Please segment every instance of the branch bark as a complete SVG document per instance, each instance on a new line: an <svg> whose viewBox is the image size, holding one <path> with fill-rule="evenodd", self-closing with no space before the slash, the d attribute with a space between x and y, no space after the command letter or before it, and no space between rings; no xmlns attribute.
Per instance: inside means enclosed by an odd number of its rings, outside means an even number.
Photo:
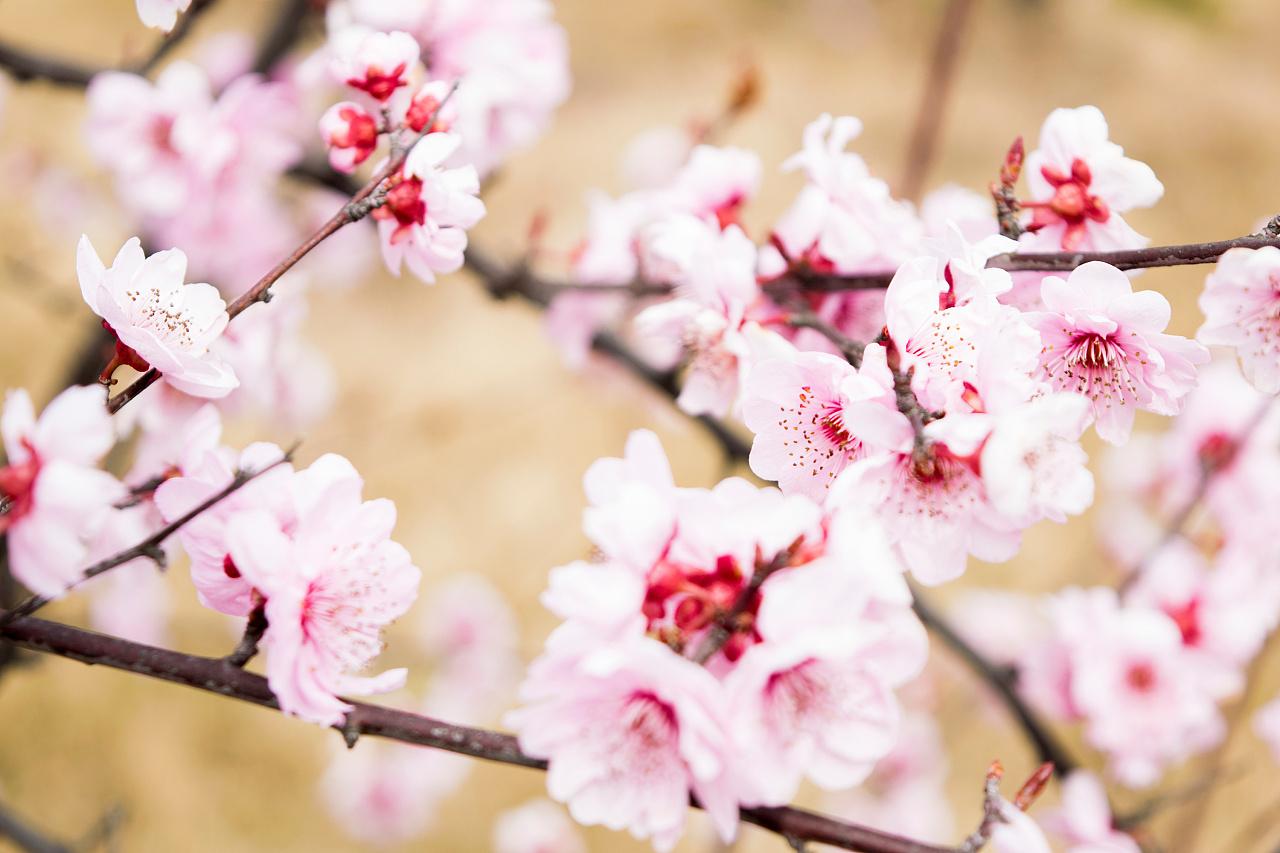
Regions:
<svg viewBox="0 0 1280 853"><path fill-rule="evenodd" d="M149 646L27 616L0 628L0 636L21 647L86 663L131 672L277 710L279 706L263 677L243 670L223 659L207 658ZM376 736L512 765L545 771L547 763L522 752L514 735L457 725L408 712L354 701L345 723L334 727L351 743L361 735ZM793 807L743 808L740 819L780 835L866 853L956 853L958 848L927 844Z"/></svg>

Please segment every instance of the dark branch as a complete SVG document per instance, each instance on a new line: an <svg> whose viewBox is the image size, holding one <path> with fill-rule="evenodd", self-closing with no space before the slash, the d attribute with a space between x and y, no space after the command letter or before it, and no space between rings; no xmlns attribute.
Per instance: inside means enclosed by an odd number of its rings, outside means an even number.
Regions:
<svg viewBox="0 0 1280 853"><path fill-rule="evenodd" d="M310 0L282 0L278 13L260 44L252 69L255 73L268 74L298 41L301 35L312 4Z"/></svg>
<svg viewBox="0 0 1280 853"><path fill-rule="evenodd" d="M53 840L20 818L13 812L0 804L0 838L6 838L13 842L17 849L27 853L73 853L72 848Z"/></svg>
<svg viewBox="0 0 1280 853"><path fill-rule="evenodd" d="M263 677L245 671L222 659L200 657L162 649L35 618L22 618L0 629L0 635L24 648L135 673L277 710L279 706ZM513 765L545 771L547 762L522 753L514 735L451 724L405 711L355 702L345 722L334 727L349 739L371 735ZM955 853L956 848L931 845L791 807L742 809L741 819L785 837L807 840L865 853Z"/></svg>
<svg viewBox="0 0 1280 853"><path fill-rule="evenodd" d="M154 69L189 33L195 19L214 4L215 0L195 0L188 11L147 57L140 62L119 67L90 66L30 51L8 44L0 44L0 68L7 69L16 80L23 82L42 80L67 87L85 88L97 74L109 71L119 71L144 75Z"/></svg>
<svg viewBox="0 0 1280 853"><path fill-rule="evenodd" d="M925 601L918 589L913 589L913 608L923 624L954 652L985 682L991 687L1033 744L1041 761L1053 763L1059 773L1066 777L1077 768L1078 764L1056 737L1017 693L1014 673L991 663L956 632L954 628Z"/></svg>

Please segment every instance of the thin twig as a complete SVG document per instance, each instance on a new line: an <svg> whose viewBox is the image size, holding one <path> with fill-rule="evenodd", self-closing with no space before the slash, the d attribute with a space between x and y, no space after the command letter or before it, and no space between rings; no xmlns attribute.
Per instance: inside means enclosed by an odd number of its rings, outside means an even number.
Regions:
<svg viewBox="0 0 1280 853"><path fill-rule="evenodd" d="M69 590L116 567L140 558L149 558L163 567L165 557L161 545L165 540L202 513L219 503L258 477L280 465L291 461L298 444L284 451L281 458L270 464L254 470L238 470L228 485L183 515L160 528L140 542L87 567L76 581L69 586ZM15 607L0 614L0 627L22 617L31 615L53 599L39 595L32 595Z"/></svg>
<svg viewBox="0 0 1280 853"><path fill-rule="evenodd" d="M268 301L270 288L286 273L322 242L347 225L363 219L383 202L376 194L386 179L395 174L403 165L414 145L431 131L436 118L458 89L456 81L437 106L421 133L417 134L408 144L392 146L392 153L384 167L326 222L283 260L227 307L228 319L232 320L255 302ZM130 385L109 399L107 405L108 411L114 414L161 377L160 372L153 367L147 370Z"/></svg>
<svg viewBox="0 0 1280 853"><path fill-rule="evenodd" d="M214 0L195 0L186 14L180 18L172 31L161 40L149 55L137 63L120 66L90 66L0 43L0 67L8 70L15 79L21 82L40 80L74 88L84 88L100 73L115 71L145 75L155 68L189 33L193 22L199 15L213 5Z"/></svg>
<svg viewBox="0 0 1280 853"><path fill-rule="evenodd" d="M302 29L312 5L310 0L282 0L279 10L268 31L261 41L252 68L255 73L268 74L298 41L302 34Z"/></svg>
<svg viewBox="0 0 1280 853"><path fill-rule="evenodd" d="M764 582L777 571L787 567L803 540L802 536L767 562L758 560L752 575L728 610L718 616L692 658L697 664L704 664L720 650L733 634L744 628L743 618L753 606Z"/></svg>
<svg viewBox="0 0 1280 853"><path fill-rule="evenodd" d="M922 623L953 651L986 683L991 687L1033 744L1041 761L1053 763L1059 773L1065 776L1077 769L1078 763L1052 732L1017 693L1014 675L1010 670L995 666L958 634L946 620L933 610L918 589L913 589L913 608Z"/></svg>
<svg viewBox="0 0 1280 853"><path fill-rule="evenodd" d="M273 709L280 708L264 678L231 665L224 659L202 657L154 647L53 622L27 617L0 628L0 635L22 647L83 662L135 673ZM353 736L377 736L507 764L545 770L547 763L522 752L514 735L456 725L400 710L352 701L353 710L335 729ZM866 853L956 853L958 848L932 845L792 807L765 807L741 809L740 819L781 835Z"/></svg>
<svg viewBox="0 0 1280 853"><path fill-rule="evenodd" d="M17 848L25 853L73 853L72 848L54 840L21 819L13 812L0 804L0 838L6 838L13 842Z"/></svg>
<svg viewBox="0 0 1280 853"><path fill-rule="evenodd" d="M250 614L242 637L234 651L225 658L227 663L238 668L242 668L255 657L258 651L258 645L269 626L265 611L265 602L259 601L254 607Z"/></svg>
<svg viewBox="0 0 1280 853"><path fill-rule="evenodd" d="M970 0L949 0L937 36L921 101L908 147L908 155L904 173L899 185L899 196L917 202L922 194L925 177L933 160L960 51L961 43L974 2Z"/></svg>

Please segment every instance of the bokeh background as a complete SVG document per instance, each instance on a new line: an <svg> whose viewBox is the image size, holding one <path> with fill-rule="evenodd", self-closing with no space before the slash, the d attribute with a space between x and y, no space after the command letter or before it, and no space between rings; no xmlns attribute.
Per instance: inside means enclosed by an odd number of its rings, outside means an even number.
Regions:
<svg viewBox="0 0 1280 853"><path fill-rule="evenodd" d="M683 485L709 485L726 472L714 444L659 397L603 364L580 376L565 370L530 307L492 301L463 273L430 287L388 276L375 261L358 287L316 293L307 333L334 363L339 384L333 415L305 435L303 462L329 450L348 456L367 479L366 495L393 498L401 513L397 535L425 571L424 593L455 572L480 572L504 592L519 617L522 653L533 658L553 621L536 603L549 568L583 556L581 474L596 457L618 454L630 429L648 426L661 434ZM619 160L625 144L649 127L714 115L742 61L754 62L764 83L759 103L721 138L759 151L765 165L765 184L746 221L757 235L782 211L800 184L776 166L798 147L803 125L822 111L860 116L868 128L855 145L879 175L896 182L943 4L937 0L652 0L643 4L560 0L557 13L569 36L575 90L538 146L512 159L484 193L489 212L473 240L509 258L522 252L534 212L549 214L546 246L569 248L581 232L586 188L622 189ZM1280 209L1280 27L1272 0L1188 3L1105 0L978 0L929 181L983 189L1015 134L1033 139L1051 108L1096 103L1110 119L1113 138L1154 168L1167 187L1160 206L1128 218L1158 244L1242 235ZM342 835L319 800L316 782L337 746L331 732L237 703L125 674L43 657L0 678L0 800L63 838L75 838L115 804L128 814L117 840L123 851L362 850ZM33 83L6 86L0 140L0 386L29 388L40 404L51 396L93 323L79 302L74 275L74 235L87 230L101 246L118 245L131 227L122 216L24 180L22 162L55 163L104 190L109 187L83 148L81 92ZM1245 722L1225 748L1219 785L1163 808L1150 824L1167 851L1270 851L1280 842L1280 774ZM1023 740L978 684L935 643L937 691L959 833L977 823L983 768L997 756L1016 780L1036 765ZM146 53L155 35L139 27L131 0L2 0L0 39L107 64ZM977 566L939 597L976 585L1039 591L1116 577L1095 541L1096 512L1062 528L1045 522L1030 531L1020 556L1004 566ZM403 850L488 850L492 816L544 791L540 773L479 765L427 834ZM172 630L175 647L206 654L225 653L233 639L217 616L198 607L180 564L169 573L180 604ZM1191 335L1201 320L1195 301L1205 269L1150 272L1142 282L1167 294L1174 306L1174 332ZM226 29L259 30L275 5L264 0L222 0L179 53ZM1280 653L1266 653L1244 714L1272 696L1280 679ZM385 655L387 665L416 664L411 612ZM86 219L70 233L47 229L32 211L51 208ZM1168 777L1170 792L1206 777L1207 756ZM230 439L292 439L278 427L240 424ZM647 849L618 834L591 832L592 850ZM781 850L780 839L747 829L738 850ZM697 816L682 850L713 849ZM84 605L73 599L49 610L55 618L83 620ZM1233 832L1270 808L1276 817L1239 840ZM1149 795L1119 791L1118 803L1141 804ZM409 692L385 701L413 704Z"/></svg>

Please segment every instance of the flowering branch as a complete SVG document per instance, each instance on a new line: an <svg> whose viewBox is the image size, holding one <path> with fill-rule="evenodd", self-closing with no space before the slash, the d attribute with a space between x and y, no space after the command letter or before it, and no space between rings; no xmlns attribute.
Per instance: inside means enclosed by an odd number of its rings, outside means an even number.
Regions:
<svg viewBox="0 0 1280 853"><path fill-rule="evenodd" d="M202 513L219 503L264 473L290 461L297 447L296 443L273 463L251 471L237 470L228 485L178 518L160 528L141 542L106 558L85 569L72 587L135 559L148 558L163 567L166 558L160 546L165 540ZM0 628L17 619L32 614L53 600L45 596L33 595L16 606L0 614Z"/></svg>
<svg viewBox="0 0 1280 853"><path fill-rule="evenodd" d="M437 117L456 91L458 85L456 81L437 105L424 127L408 144L394 145L387 163L327 221L291 253L227 307L228 320L232 320L257 301L269 301L271 287L313 249L345 226L363 219L385 202L382 184L403 166L412 147L431 130ZM160 378L160 371L150 368L129 386L108 400L107 406L109 413L114 414L144 390Z"/></svg>
<svg viewBox="0 0 1280 853"><path fill-rule="evenodd" d="M729 609L718 616L706 637L693 656L695 663L704 664L719 651L734 633L750 626L749 621L744 625L744 617L755 603L762 585L772 574L788 566L804 539L797 539L791 546L775 555L771 561L764 562L757 557L757 565L751 577Z"/></svg>
<svg viewBox="0 0 1280 853"><path fill-rule="evenodd" d="M277 702L264 677L248 672L223 659L202 657L149 646L49 621L27 617L0 627L0 635L22 647L87 663L132 672L278 710ZM351 744L362 735L376 736L507 764L545 770L546 762L523 753L514 736L499 732L456 725L400 710L354 701L345 721L335 726ZM783 836L865 853L958 853L962 849L927 844L793 807L743 808L740 819Z"/></svg>

